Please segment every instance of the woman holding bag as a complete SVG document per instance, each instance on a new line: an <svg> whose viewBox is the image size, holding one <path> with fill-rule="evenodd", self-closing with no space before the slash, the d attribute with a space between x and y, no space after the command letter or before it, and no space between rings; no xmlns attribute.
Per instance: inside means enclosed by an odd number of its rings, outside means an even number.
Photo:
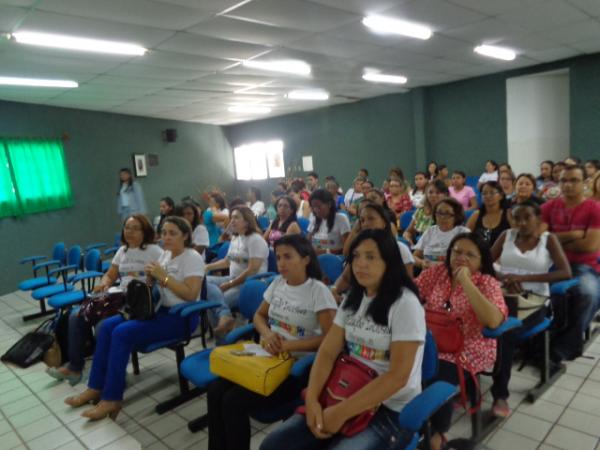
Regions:
<svg viewBox="0 0 600 450"><path fill-rule="evenodd" d="M496 357L496 340L483 338L482 331L484 327L495 328L502 324L507 314L507 310L499 283L495 276L491 255L486 243L481 237L474 233L464 233L456 236L450 243L444 263L436 265L423 271L416 280L425 307L428 312L428 325L434 335L439 352L439 363L438 374L432 382L441 380L460 385L458 370L465 370L464 377L472 398L476 395L476 389L471 381L471 375L493 367ZM463 339L462 347L454 352L444 351L444 342L436 337L436 331L429 322L430 313L457 320L459 331ZM431 449L436 450L441 449L445 440L444 435L450 428L453 406L450 400L431 417L432 430ZM457 365L457 361L464 361L462 369Z"/></svg>
<svg viewBox="0 0 600 450"><path fill-rule="evenodd" d="M265 292L264 299L254 317L254 324L261 337L261 341L265 349L274 355L287 352L296 357L317 350L324 336L331 326L337 306L333 297L326 286L320 281L322 275L314 249L306 238L298 234L284 236L275 242L275 250L280 277L276 278ZM249 414L251 410L274 407L298 398L302 389L306 384L306 380L299 380L290 376L268 397L257 394L227 380L220 378L209 385L207 396L208 402L209 450L242 450L250 448L250 429Z"/></svg>
<svg viewBox="0 0 600 450"><path fill-rule="evenodd" d="M157 261L146 264L145 271L149 283L158 283L160 294L160 307L156 312L156 316L150 320L125 320L120 314L105 320L98 333L96 348L87 389L80 394L65 399L65 403L73 407L79 407L99 400L97 406L83 412L82 416L92 420L97 420L109 417L115 419L120 410L125 387L126 369L133 349L164 340L182 337L188 325L186 319L176 314L169 314L169 307L182 303L196 301L199 297L205 267L203 259L192 247L192 232L190 224L183 218L171 216L165 219L162 229L162 240L165 251ZM196 328L198 320L197 316L189 325L192 330Z"/></svg>
<svg viewBox="0 0 600 450"><path fill-rule="evenodd" d="M421 391L421 368L426 329L423 310L418 300L416 288L403 266L398 248L388 230L364 230L356 237L350 250L349 263L352 269L351 284L348 296L338 311L333 324L320 347L310 375L306 396L306 415L295 414L262 441L261 450L282 449L288 450L322 448L352 450L365 449L403 449L412 437L411 433L399 428L397 418L403 407ZM362 367L376 374L352 395L332 406L323 408L320 399L331 375L337 372L344 361L354 361L355 367ZM362 427L345 428L346 421L358 416L367 417ZM349 352L342 358L337 358L345 348ZM377 411L371 414L374 407Z"/></svg>

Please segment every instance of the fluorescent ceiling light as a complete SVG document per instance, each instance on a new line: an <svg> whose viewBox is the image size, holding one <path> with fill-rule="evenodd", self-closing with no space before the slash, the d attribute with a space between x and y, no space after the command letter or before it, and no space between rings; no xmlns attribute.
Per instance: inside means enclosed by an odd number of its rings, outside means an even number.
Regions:
<svg viewBox="0 0 600 450"><path fill-rule="evenodd" d="M232 106L228 108L229 112L239 113L262 114L266 114L271 112L271 108L262 106L256 106L248 105L244 106L240 105L238 106Z"/></svg>
<svg viewBox="0 0 600 450"><path fill-rule="evenodd" d="M328 100L330 96L328 92L323 90L292 90L285 96L289 99L294 100L306 100L323 101Z"/></svg>
<svg viewBox="0 0 600 450"><path fill-rule="evenodd" d="M376 15L371 15L363 18L362 23L367 27L378 33L391 34L397 34L424 40L429 39L432 35L432 31L428 27L397 19Z"/></svg>
<svg viewBox="0 0 600 450"><path fill-rule="evenodd" d="M306 76L311 74L311 66L304 61L296 60L261 61L251 60L247 60L242 62L245 67L254 68L261 70L272 71Z"/></svg>
<svg viewBox="0 0 600 450"><path fill-rule="evenodd" d="M148 50L140 46L133 44L68 36L33 32L19 32L11 34L18 43L48 47L91 52L127 55L142 55Z"/></svg>
<svg viewBox="0 0 600 450"><path fill-rule="evenodd" d="M506 48L487 45L481 45L474 48L474 52L486 56L508 61L514 60L516 58L516 54L513 50Z"/></svg>
<svg viewBox="0 0 600 450"><path fill-rule="evenodd" d="M24 86L39 87L51 87L74 88L78 88L78 83L74 81L66 80L37 79L29 78L4 77L0 77L0 85Z"/></svg>
<svg viewBox="0 0 600 450"><path fill-rule="evenodd" d="M377 72L367 72L363 74L362 78L367 81L378 83L399 84L404 84L408 81L406 77L399 75L384 74Z"/></svg>

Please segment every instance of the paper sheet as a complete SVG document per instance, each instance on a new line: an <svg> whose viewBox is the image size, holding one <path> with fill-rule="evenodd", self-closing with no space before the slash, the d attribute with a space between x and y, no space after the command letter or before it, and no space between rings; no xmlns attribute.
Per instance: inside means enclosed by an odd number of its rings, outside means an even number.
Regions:
<svg viewBox="0 0 600 450"><path fill-rule="evenodd" d="M254 353L255 356L270 357L274 356L262 348L263 347L258 344L244 344L244 351Z"/></svg>
<svg viewBox="0 0 600 450"><path fill-rule="evenodd" d="M313 161L312 156L303 156L302 159L303 170L304 172L308 172L313 171Z"/></svg>

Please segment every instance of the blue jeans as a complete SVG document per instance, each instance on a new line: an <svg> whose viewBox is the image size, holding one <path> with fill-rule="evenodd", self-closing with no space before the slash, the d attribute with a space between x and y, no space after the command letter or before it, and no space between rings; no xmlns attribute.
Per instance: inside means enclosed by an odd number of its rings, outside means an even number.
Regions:
<svg viewBox="0 0 600 450"><path fill-rule="evenodd" d="M573 277L579 277L580 281L578 289L579 293L585 300L585 307L582 313L581 324L583 333L589 325L600 308L600 282L599 275L592 267L582 264L571 264Z"/></svg>
<svg viewBox="0 0 600 450"><path fill-rule="evenodd" d="M367 428L363 431L351 437L346 437L339 434L329 439L322 440L315 437L307 426L305 415L295 414L267 436L260 445L260 450L292 450L311 449L346 450L377 450L381 449L392 450L400 450L405 448L410 442L413 436L411 431L400 428L398 424L398 413L389 409L385 406L381 406Z"/></svg>
<svg viewBox="0 0 600 450"><path fill-rule="evenodd" d="M122 400L125 387L126 370L130 356L134 349L138 349L153 343L174 338L184 338L188 332L188 319L175 315L170 315L167 308L160 308L155 318L147 321L135 320L126 321L121 315L113 316L105 320L101 327L97 336L96 347L88 384L89 388L101 391L101 400L118 401ZM199 322L197 316L189 321L190 330L194 330Z"/></svg>
<svg viewBox="0 0 600 450"><path fill-rule="evenodd" d="M88 337L90 332L91 324L78 314L78 308L69 315L68 338L68 354L69 360L67 364L68 369L75 372L82 372L85 366L85 357L84 353L86 340ZM95 325L96 333L97 334L104 319Z"/></svg>
<svg viewBox="0 0 600 450"><path fill-rule="evenodd" d="M227 290L223 293L225 302L220 306L212 309L208 311L209 319L214 328L217 324L220 318L224 316L232 316L231 308L237 307L238 303L241 286L237 286ZM207 276L207 282L218 287L223 283L229 281L234 277L228 276Z"/></svg>

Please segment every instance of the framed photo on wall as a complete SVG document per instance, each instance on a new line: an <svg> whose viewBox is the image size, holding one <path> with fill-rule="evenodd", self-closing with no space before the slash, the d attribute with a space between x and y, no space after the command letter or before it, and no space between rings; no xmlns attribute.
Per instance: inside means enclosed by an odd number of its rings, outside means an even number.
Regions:
<svg viewBox="0 0 600 450"><path fill-rule="evenodd" d="M133 154L133 160L135 171L135 177L143 177L147 176L147 164L146 155L144 154Z"/></svg>

